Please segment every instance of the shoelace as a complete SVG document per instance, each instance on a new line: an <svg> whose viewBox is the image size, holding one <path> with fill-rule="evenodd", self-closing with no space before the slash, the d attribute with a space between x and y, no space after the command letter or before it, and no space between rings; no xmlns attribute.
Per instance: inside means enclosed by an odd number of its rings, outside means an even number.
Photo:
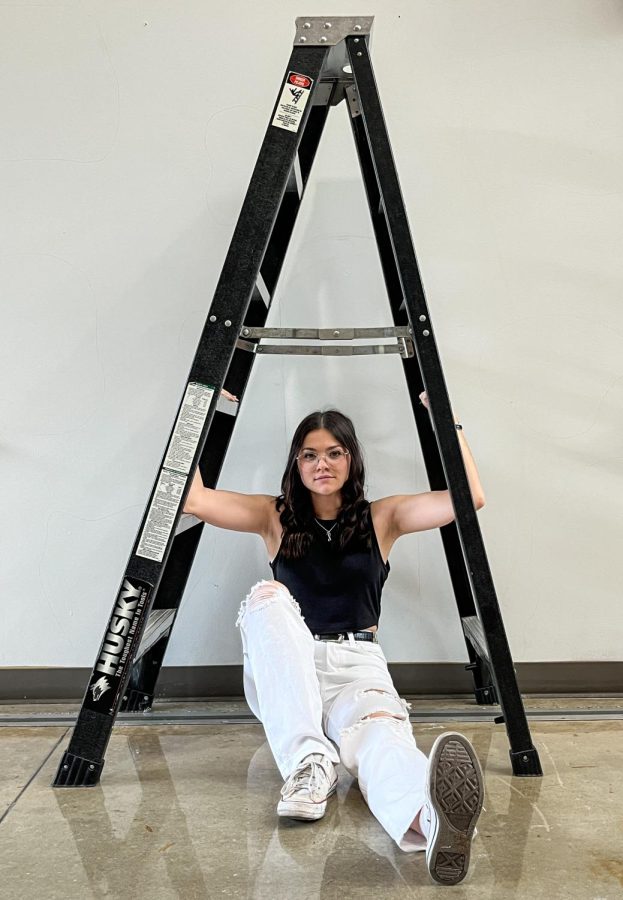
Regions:
<svg viewBox="0 0 623 900"><path fill-rule="evenodd" d="M299 790L307 790L312 800L319 800L323 798L317 794L322 790L322 780L329 781L327 773L320 763L312 759L308 761L306 759L298 766L288 779L281 790L281 796L286 799Z"/></svg>

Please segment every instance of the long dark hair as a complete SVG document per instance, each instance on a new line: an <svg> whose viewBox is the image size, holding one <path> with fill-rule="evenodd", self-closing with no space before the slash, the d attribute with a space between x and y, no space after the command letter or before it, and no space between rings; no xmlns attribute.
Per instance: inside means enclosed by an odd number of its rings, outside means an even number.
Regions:
<svg viewBox="0 0 623 900"><path fill-rule="evenodd" d="M337 536L339 547L343 548L352 541L367 547L371 547L371 525L369 504L364 495L365 473L363 455L352 421L347 416L335 409L312 412L300 422L293 436L286 466L281 483L282 494L277 499L277 509L283 529L283 536L280 551L285 558L299 558L307 554L312 542L314 519L314 513L310 492L303 484L298 470L297 459L308 433L318 429L327 429L340 445L349 451L350 459L349 477L342 488L342 506L337 519Z"/></svg>

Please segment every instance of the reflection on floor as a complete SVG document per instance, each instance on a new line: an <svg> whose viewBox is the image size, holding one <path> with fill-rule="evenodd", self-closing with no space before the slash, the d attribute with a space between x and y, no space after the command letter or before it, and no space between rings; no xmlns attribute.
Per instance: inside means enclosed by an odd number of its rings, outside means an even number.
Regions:
<svg viewBox="0 0 623 900"><path fill-rule="evenodd" d="M101 784L93 789L53 790L50 785L70 732L64 727L0 728L0 896L6 900L85 900L89 898L201 898L232 897L274 900L434 897L444 890L429 882L422 854L402 854L370 814L354 780L341 768L338 793L322 822L307 824L278 820L275 813L281 782L260 726L253 724L116 727L110 740ZM426 752L441 731L460 730L474 743L485 770L487 795L467 881L450 891L460 898L533 898L593 900L623 897L623 719L606 721L532 721L531 728L544 771L544 778L511 777L505 728L487 723L414 724L415 737ZM556 701L556 708L589 708L591 701Z"/></svg>

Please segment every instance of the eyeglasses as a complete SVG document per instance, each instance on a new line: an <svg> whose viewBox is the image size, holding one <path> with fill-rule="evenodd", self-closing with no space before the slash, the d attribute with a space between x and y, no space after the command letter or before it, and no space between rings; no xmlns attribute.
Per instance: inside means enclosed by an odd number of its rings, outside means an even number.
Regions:
<svg viewBox="0 0 623 900"><path fill-rule="evenodd" d="M318 464L320 458L324 457L327 463L336 464L349 455L349 451L345 449L336 447L330 449L323 454L319 454L312 450L303 450L296 458L301 464L310 468Z"/></svg>

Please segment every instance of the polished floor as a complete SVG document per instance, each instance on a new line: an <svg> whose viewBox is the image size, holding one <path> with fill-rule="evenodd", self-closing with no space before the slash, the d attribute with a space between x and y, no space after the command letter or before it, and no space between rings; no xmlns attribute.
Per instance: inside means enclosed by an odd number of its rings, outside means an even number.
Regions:
<svg viewBox="0 0 623 900"><path fill-rule="evenodd" d="M71 731L66 725L36 724L65 708L0 707L0 722L9 715L35 724L0 727L0 896L5 900L87 900L91 898L199 899L228 897L258 900L343 900L347 898L428 898L447 890L459 898L531 898L598 900L623 897L623 700L535 700L530 725L545 774L542 778L511 777L505 729L487 722L449 720L446 713L466 703L415 700L414 713L446 709L439 721L414 722L415 737L426 752L443 730L461 730L474 743L486 774L486 802L473 848L472 867L464 884L450 889L430 883L422 854L403 854L374 820L352 778L342 768L338 790L323 821L308 824L278 820L275 813L281 782L259 723L136 725L114 728L100 785L92 789L57 790L49 786ZM582 708L605 717L581 721L571 713ZM570 714L564 720L548 721L542 710Z"/></svg>

